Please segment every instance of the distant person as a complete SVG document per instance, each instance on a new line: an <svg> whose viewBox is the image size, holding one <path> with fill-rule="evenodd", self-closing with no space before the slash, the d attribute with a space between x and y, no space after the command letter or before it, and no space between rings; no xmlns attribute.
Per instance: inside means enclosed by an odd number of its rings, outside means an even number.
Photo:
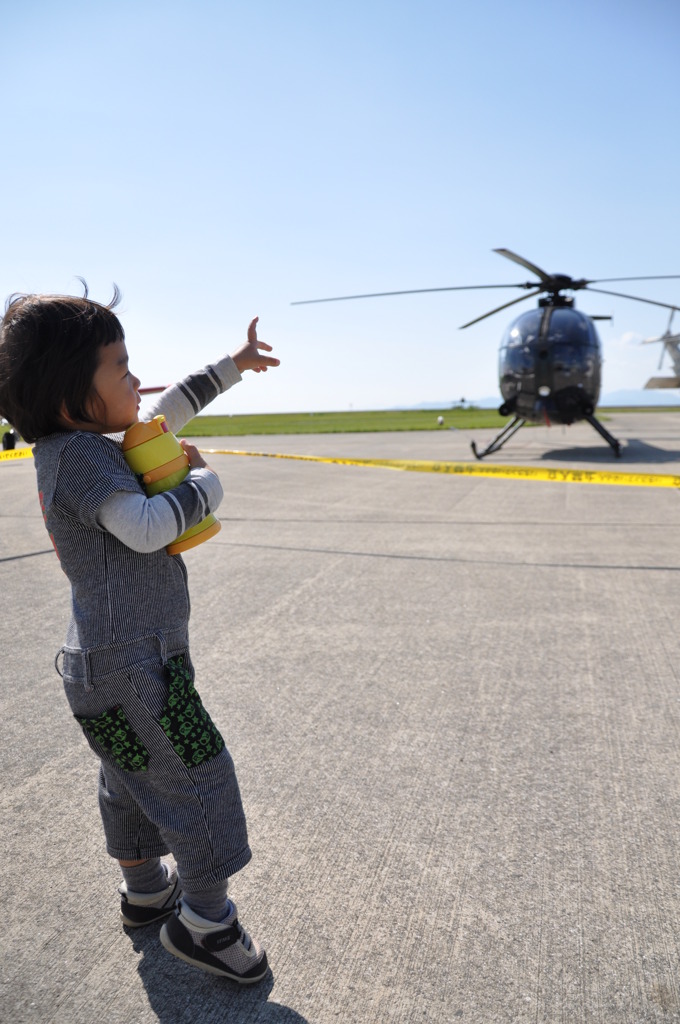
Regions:
<svg viewBox="0 0 680 1024"><path fill-rule="evenodd" d="M238 923L236 907L227 897L228 879L251 859L246 823L232 758L196 692L188 638L189 600L183 557L166 553L166 546L217 508L224 494L219 480L194 446L182 440L190 472L176 488L148 499L121 451L122 432L138 420L140 380L130 373L123 329L113 310L119 300L118 288L107 307L85 297L30 295L10 297L0 327L0 412L34 448L39 495L46 526L72 588L72 616L60 655L66 697L100 763L99 801L108 853L119 861L123 876L120 888L122 922L134 928L168 917L160 937L167 951L199 968L244 983L258 982L268 970L265 951ZM247 340L234 352L164 391L149 416L163 414L173 434L249 369L259 372L280 363L264 353L272 347L257 339L257 317L248 327ZM175 864L160 859L172 853Z"/></svg>
<svg viewBox="0 0 680 1024"><path fill-rule="evenodd" d="M3 450L12 450L16 448L17 435L15 431L10 428L3 433L2 438L2 446Z"/></svg>

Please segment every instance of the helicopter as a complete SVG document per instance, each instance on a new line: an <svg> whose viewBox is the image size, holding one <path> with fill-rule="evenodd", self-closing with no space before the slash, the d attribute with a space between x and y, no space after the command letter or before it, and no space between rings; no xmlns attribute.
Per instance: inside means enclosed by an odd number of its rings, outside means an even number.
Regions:
<svg viewBox="0 0 680 1024"><path fill-rule="evenodd" d="M680 388L680 333L672 334L671 328L675 310L671 310L668 325L664 334L660 337L643 339L642 344L662 343L661 353L658 367L660 371L666 352L670 356L673 366L673 376L651 377L645 385L645 389L672 388Z"/></svg>
<svg viewBox="0 0 680 1024"><path fill-rule="evenodd" d="M675 279L680 275L670 275L597 279L574 278L565 274L550 274L505 247L492 250L530 271L539 280L515 284L495 284L416 289L297 301L291 305L436 292L492 288L520 288L528 293L501 305L462 325L462 330L530 297L539 296L537 309L523 313L510 323L504 333L499 350L499 385L503 401L498 410L501 416L512 418L484 450L480 452L473 440L471 447L476 458L481 459L499 450L526 422L558 423L568 425L581 420L587 421L611 447L617 457L621 456L621 445L594 416L600 393L602 357L601 344L594 321L612 319L608 316L589 316L575 309L573 297L562 293L586 290L663 307L675 312L680 308L674 305L636 296L590 287L595 284L631 281Z"/></svg>

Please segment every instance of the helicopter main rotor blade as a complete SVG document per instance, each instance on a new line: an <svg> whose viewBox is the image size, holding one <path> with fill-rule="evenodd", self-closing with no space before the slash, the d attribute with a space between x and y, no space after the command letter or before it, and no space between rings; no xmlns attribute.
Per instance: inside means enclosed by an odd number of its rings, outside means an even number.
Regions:
<svg viewBox="0 0 680 1024"><path fill-rule="evenodd" d="M680 275L656 275L652 276L625 277L604 279L594 279L586 281L586 286L595 283L608 283L630 281L657 280L680 279Z"/></svg>
<svg viewBox="0 0 680 1024"><path fill-rule="evenodd" d="M515 262L536 274L549 291L558 282L558 290L579 290L592 284L631 281L680 279L680 275L658 275L625 277L602 279L577 279L569 278L565 275L549 275L534 264L510 250L502 248L492 250Z"/></svg>
<svg viewBox="0 0 680 1024"><path fill-rule="evenodd" d="M443 287L392 291L379 293L371 293L331 297L308 300L299 300L291 303L291 305L312 304L318 303L393 296L465 290L471 290L501 288L519 288L528 289L536 287L536 282L518 284L498 284L467 286L451 286Z"/></svg>
<svg viewBox="0 0 680 1024"><path fill-rule="evenodd" d="M588 286L586 290L596 293L608 295L616 297L622 297L634 301L638 301L669 309L675 311L679 311L680 307L672 304L665 303L658 301L622 293L594 288Z"/></svg>
<svg viewBox="0 0 680 1024"><path fill-rule="evenodd" d="M509 259L531 271L538 276L541 281L545 284L551 281L552 277L532 263L520 256L505 248L498 248L493 251Z"/></svg>
<svg viewBox="0 0 680 1024"><path fill-rule="evenodd" d="M536 290L506 303L462 325L459 329L463 329L475 324L488 317L528 298L532 296L540 294L544 289L538 287Z"/></svg>

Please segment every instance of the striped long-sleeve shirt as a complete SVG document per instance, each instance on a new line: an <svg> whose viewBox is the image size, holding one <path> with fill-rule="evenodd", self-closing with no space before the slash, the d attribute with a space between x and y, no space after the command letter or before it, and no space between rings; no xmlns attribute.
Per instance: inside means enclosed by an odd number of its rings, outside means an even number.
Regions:
<svg viewBox="0 0 680 1024"><path fill-rule="evenodd" d="M47 527L72 589L72 613L65 646L71 650L93 650L127 644L146 636L188 635L189 603L186 568L180 555L167 555L165 545L215 510L223 495L218 478L208 469L192 470L178 487L149 499L125 461L118 438L83 431L59 432L37 440L34 453L41 505ZM163 413L172 432L178 432L189 419L241 377L232 360L227 357L165 390L144 418Z"/></svg>
<svg viewBox="0 0 680 1024"><path fill-rule="evenodd" d="M186 521L181 496L172 491L156 496L163 499L158 501L125 491L116 491L102 503L97 515L98 523L134 550L148 553L170 543L193 524ZM230 357L226 357L218 363L166 389L149 409L145 410L144 419L148 420L156 415L163 414L170 430L175 434L215 397L241 379L239 373ZM197 521L201 520L218 506L222 498L221 486L216 476L208 470L192 470L189 479L194 483L204 500L204 510Z"/></svg>

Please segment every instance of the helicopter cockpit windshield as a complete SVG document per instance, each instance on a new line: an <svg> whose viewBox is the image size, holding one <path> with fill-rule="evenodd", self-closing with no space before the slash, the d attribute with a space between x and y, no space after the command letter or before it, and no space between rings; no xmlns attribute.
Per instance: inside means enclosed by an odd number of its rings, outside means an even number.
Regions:
<svg viewBox="0 0 680 1024"><path fill-rule="evenodd" d="M600 343L592 320L573 309L552 309L549 332L554 349L553 355L554 387L556 391L578 384L588 392L594 405L600 392L599 368L601 360Z"/></svg>
<svg viewBox="0 0 680 1024"><path fill-rule="evenodd" d="M547 418L556 422L571 423L580 415L595 408L599 396L601 356L599 337L590 318L570 307L543 306L519 316L506 329L499 352L499 374L501 390L507 408L523 418L532 420Z"/></svg>

